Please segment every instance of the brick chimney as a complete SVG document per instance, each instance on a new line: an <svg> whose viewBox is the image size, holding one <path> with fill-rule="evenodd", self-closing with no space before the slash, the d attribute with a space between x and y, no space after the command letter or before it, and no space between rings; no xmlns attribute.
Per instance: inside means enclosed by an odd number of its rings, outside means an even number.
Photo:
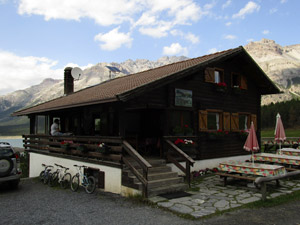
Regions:
<svg viewBox="0 0 300 225"><path fill-rule="evenodd" d="M64 70L64 94L66 95L70 94L74 92L74 79L71 74L71 70L74 68L71 67L66 67Z"/></svg>

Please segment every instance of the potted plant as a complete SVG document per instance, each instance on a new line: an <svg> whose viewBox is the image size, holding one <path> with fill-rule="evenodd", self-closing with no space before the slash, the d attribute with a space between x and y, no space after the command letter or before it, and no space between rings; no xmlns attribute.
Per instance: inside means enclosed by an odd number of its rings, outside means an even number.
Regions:
<svg viewBox="0 0 300 225"><path fill-rule="evenodd" d="M195 149L195 142L192 140L186 139L182 139L178 138L178 139L174 141L174 144L180 148L180 149L189 153L192 153Z"/></svg>
<svg viewBox="0 0 300 225"><path fill-rule="evenodd" d="M191 128L186 124L182 126L177 126L173 129L173 133L176 135L180 136L187 135L192 135L193 133L193 129Z"/></svg>
<svg viewBox="0 0 300 225"><path fill-rule="evenodd" d="M104 143L100 143L97 148L96 151L102 154L110 154L110 152L111 148L107 145Z"/></svg>
<svg viewBox="0 0 300 225"><path fill-rule="evenodd" d="M82 153L87 153L88 151L88 150L87 146L83 144L79 144L77 147L77 150L81 152Z"/></svg>
<svg viewBox="0 0 300 225"><path fill-rule="evenodd" d="M229 132L227 131L223 131L220 129L216 130L218 131L208 132L208 140L214 140L212 141L217 140L221 140L224 136L229 134Z"/></svg>
<svg viewBox="0 0 300 225"><path fill-rule="evenodd" d="M62 149L66 150L66 151L70 150L70 144L74 142L71 141L62 141L60 144Z"/></svg>
<svg viewBox="0 0 300 225"><path fill-rule="evenodd" d="M233 88L233 93L239 95L241 94L241 90L242 90L240 86L238 85L234 85Z"/></svg>
<svg viewBox="0 0 300 225"><path fill-rule="evenodd" d="M218 82L220 83L216 83L216 91L221 92L225 92L227 89L227 84L224 82Z"/></svg>
<svg viewBox="0 0 300 225"><path fill-rule="evenodd" d="M239 138L242 140L246 140L248 135L248 131L246 130L241 130L239 133Z"/></svg>

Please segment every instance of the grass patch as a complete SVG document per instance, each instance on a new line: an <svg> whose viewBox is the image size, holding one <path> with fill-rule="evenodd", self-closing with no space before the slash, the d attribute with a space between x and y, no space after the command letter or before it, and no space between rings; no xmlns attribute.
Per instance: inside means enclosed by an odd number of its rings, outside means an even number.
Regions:
<svg viewBox="0 0 300 225"><path fill-rule="evenodd" d="M300 129L285 129L286 136L289 137L300 137ZM270 129L262 130L261 133L261 137L272 137L276 136L274 135L274 131L275 127L274 129Z"/></svg>

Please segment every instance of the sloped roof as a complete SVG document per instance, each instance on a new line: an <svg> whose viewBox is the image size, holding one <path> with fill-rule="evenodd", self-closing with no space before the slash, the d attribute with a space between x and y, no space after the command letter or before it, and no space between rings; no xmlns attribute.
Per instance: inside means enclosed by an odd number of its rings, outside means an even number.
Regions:
<svg viewBox="0 0 300 225"><path fill-rule="evenodd" d="M59 98L31 107L17 111L12 114L13 116L28 115L34 113L43 112L62 109L95 104L118 101L122 100L122 96L127 95L147 85L151 84L179 73L193 68L199 66L215 61L239 52L245 52L250 58L255 63L251 57L246 52L243 47L236 48L212 54L175 63L152 69L134 74L129 75L110 80L99 84ZM264 75L266 76L263 71L259 68ZM276 86L274 86L276 90L278 90Z"/></svg>

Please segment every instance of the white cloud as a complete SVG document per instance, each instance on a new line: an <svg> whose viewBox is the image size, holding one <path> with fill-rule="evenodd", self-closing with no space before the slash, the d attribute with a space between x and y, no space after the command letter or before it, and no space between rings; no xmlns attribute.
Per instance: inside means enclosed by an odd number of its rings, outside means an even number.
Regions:
<svg viewBox="0 0 300 225"><path fill-rule="evenodd" d="M132 41L133 40L130 36L130 33L123 33L118 31L120 27L118 27L104 34L102 33L97 34L94 38L95 41L104 42L103 44L100 44L101 49L110 51L115 50L119 48L123 45L124 45L129 48L131 47Z"/></svg>
<svg viewBox="0 0 300 225"><path fill-rule="evenodd" d="M266 35L270 33L269 30L266 30L262 31L262 33Z"/></svg>
<svg viewBox="0 0 300 225"><path fill-rule="evenodd" d="M188 51L187 48L183 47L178 43L172 43L170 47L166 46L163 48L163 55L182 55L186 56L188 55Z"/></svg>
<svg viewBox="0 0 300 225"><path fill-rule="evenodd" d="M4 94L15 90L27 88L33 84L37 84L46 78L63 78L63 70L54 70L53 68L58 62L44 57L38 57L28 56L24 57L18 56L13 53L5 51L0 51L0 73L1 81L0 90L0 94Z"/></svg>
<svg viewBox="0 0 300 225"><path fill-rule="evenodd" d="M196 44L200 42L199 37L190 32L188 33L187 34L182 32L183 31L178 30L174 29L176 30L171 30L170 33L174 36L179 36L187 40L193 44Z"/></svg>
<svg viewBox="0 0 300 225"><path fill-rule="evenodd" d="M130 23L132 29L138 27L139 31L143 34L158 38L167 36L169 31L177 25L189 25L193 22L198 21L203 15L207 15L208 11L213 7L213 4L206 4L204 10L202 10L195 0L119 0L100 1L82 0L19 0L18 12L22 15L41 15L47 20L55 19L74 20L79 21L83 18L88 18L93 20L98 24L103 26L120 25L124 23Z"/></svg>
<svg viewBox="0 0 300 225"><path fill-rule="evenodd" d="M237 38L235 35L224 35L224 39L231 40L233 40Z"/></svg>
<svg viewBox="0 0 300 225"><path fill-rule="evenodd" d="M269 10L269 13L272 14L276 13L278 10L277 8L273 8Z"/></svg>
<svg viewBox="0 0 300 225"><path fill-rule="evenodd" d="M227 22L225 25L227 26L231 26L233 24L231 22Z"/></svg>
<svg viewBox="0 0 300 225"><path fill-rule="evenodd" d="M230 6L232 2L232 0L227 0L226 3L225 3L222 5L222 9L224 9Z"/></svg>
<svg viewBox="0 0 300 225"><path fill-rule="evenodd" d="M217 48L212 48L210 49L209 49L207 53L210 54L212 54L218 52Z"/></svg>
<svg viewBox="0 0 300 225"><path fill-rule="evenodd" d="M45 57L41 57L27 56L23 57L7 51L0 50L0 74L1 80L0 91L0 95L6 94L17 90L24 89L37 84L41 83L44 79L48 78L59 79L63 79L64 75L64 68L68 66L75 67L75 66L79 67L83 70L87 68L92 66L92 64L88 64L87 66L80 66L73 63L69 63L62 68L57 69L53 68L57 65L58 61L53 60Z"/></svg>
<svg viewBox="0 0 300 225"><path fill-rule="evenodd" d="M248 39L247 38L246 42L253 42L255 40L252 38Z"/></svg>
<svg viewBox="0 0 300 225"><path fill-rule="evenodd" d="M283 4L287 2L287 0L281 0L280 3Z"/></svg>
<svg viewBox="0 0 300 225"><path fill-rule="evenodd" d="M239 18L244 19L247 14L251 14L255 12L258 12L260 8L260 7L257 3L250 1L245 5L245 7L243 8L237 13L232 16L232 18Z"/></svg>

